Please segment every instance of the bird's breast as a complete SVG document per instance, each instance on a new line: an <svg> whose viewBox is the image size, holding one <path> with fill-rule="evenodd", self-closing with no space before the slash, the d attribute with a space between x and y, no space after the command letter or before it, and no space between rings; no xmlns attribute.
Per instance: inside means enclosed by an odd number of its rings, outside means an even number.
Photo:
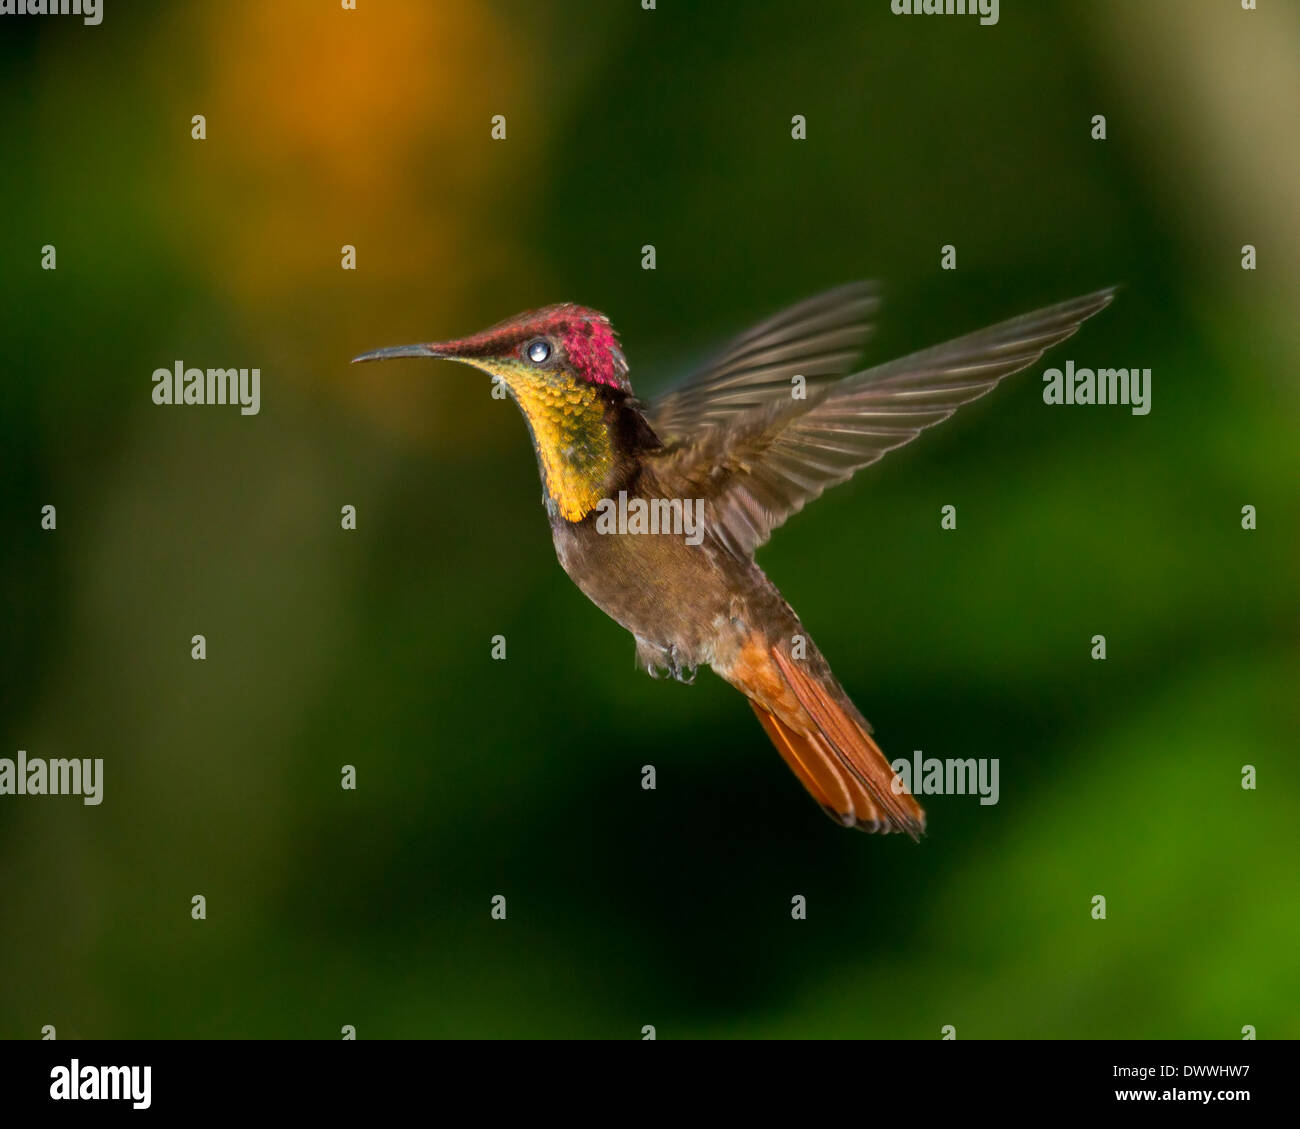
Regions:
<svg viewBox="0 0 1300 1129"><path fill-rule="evenodd" d="M637 637L664 648L675 647L686 664L713 663L720 641L734 633L734 621L742 621L747 609L746 591L752 584L749 565L728 556L706 537L697 541L686 529L641 528L634 521L635 508L625 508L620 515L616 498L603 523L600 508L578 524L554 517L551 524L558 559L571 578L596 606Z"/></svg>

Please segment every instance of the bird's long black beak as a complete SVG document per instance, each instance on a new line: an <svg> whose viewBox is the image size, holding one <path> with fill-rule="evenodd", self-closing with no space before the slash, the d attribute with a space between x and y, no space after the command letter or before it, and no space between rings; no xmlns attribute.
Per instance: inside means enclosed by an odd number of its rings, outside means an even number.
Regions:
<svg viewBox="0 0 1300 1129"><path fill-rule="evenodd" d="M363 353L353 358L351 363L358 363L410 357L423 357L446 358L448 354L443 346L436 344L415 344L409 345L382 348Z"/></svg>

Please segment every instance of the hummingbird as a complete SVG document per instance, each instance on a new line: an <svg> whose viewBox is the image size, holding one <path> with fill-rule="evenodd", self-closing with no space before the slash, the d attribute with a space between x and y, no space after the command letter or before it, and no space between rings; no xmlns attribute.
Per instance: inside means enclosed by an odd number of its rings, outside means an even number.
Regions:
<svg viewBox="0 0 1300 1129"><path fill-rule="evenodd" d="M474 335L442 342L382 348L356 356L353 363L416 357L467 363L499 381L523 413L539 466L544 504L559 562L584 595L635 638L637 665L653 676L692 682L697 666L706 665L745 695L770 740L806 790L836 823L867 832L903 832L918 840L925 827L925 813L896 775L874 739L872 727L846 694L788 602L755 561L755 552L784 521L826 490L908 442L1038 359L1111 302L1116 288L1101 289L875 367L856 367L880 306L876 285L858 281L788 307L744 333L666 393L644 402L633 393L624 353L608 316L570 302L519 314ZM623 504L690 503L702 518L693 537L678 522L652 533L600 520L615 497Z"/></svg>

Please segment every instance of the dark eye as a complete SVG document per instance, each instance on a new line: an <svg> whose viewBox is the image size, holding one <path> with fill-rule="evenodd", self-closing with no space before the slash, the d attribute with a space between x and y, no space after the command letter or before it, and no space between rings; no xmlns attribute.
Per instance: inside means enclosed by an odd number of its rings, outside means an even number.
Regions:
<svg viewBox="0 0 1300 1129"><path fill-rule="evenodd" d="M544 363L551 357L551 346L544 340L539 339L531 342L526 348L526 355L531 362L539 365Z"/></svg>

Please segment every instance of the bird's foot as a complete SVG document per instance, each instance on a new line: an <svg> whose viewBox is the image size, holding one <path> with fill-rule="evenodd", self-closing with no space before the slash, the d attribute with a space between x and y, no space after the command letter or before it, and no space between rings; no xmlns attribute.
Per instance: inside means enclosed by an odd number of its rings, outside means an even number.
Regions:
<svg viewBox="0 0 1300 1129"><path fill-rule="evenodd" d="M680 661L679 653L675 644L664 647L638 637L637 642L637 662L652 678L659 679L666 676L685 684L690 684L694 681L697 669L694 664L685 664Z"/></svg>
<svg viewBox="0 0 1300 1129"><path fill-rule="evenodd" d="M672 646L668 649L669 659L668 673L675 680L688 685L694 682L697 668L694 664L684 664L679 661L678 652L676 646Z"/></svg>

